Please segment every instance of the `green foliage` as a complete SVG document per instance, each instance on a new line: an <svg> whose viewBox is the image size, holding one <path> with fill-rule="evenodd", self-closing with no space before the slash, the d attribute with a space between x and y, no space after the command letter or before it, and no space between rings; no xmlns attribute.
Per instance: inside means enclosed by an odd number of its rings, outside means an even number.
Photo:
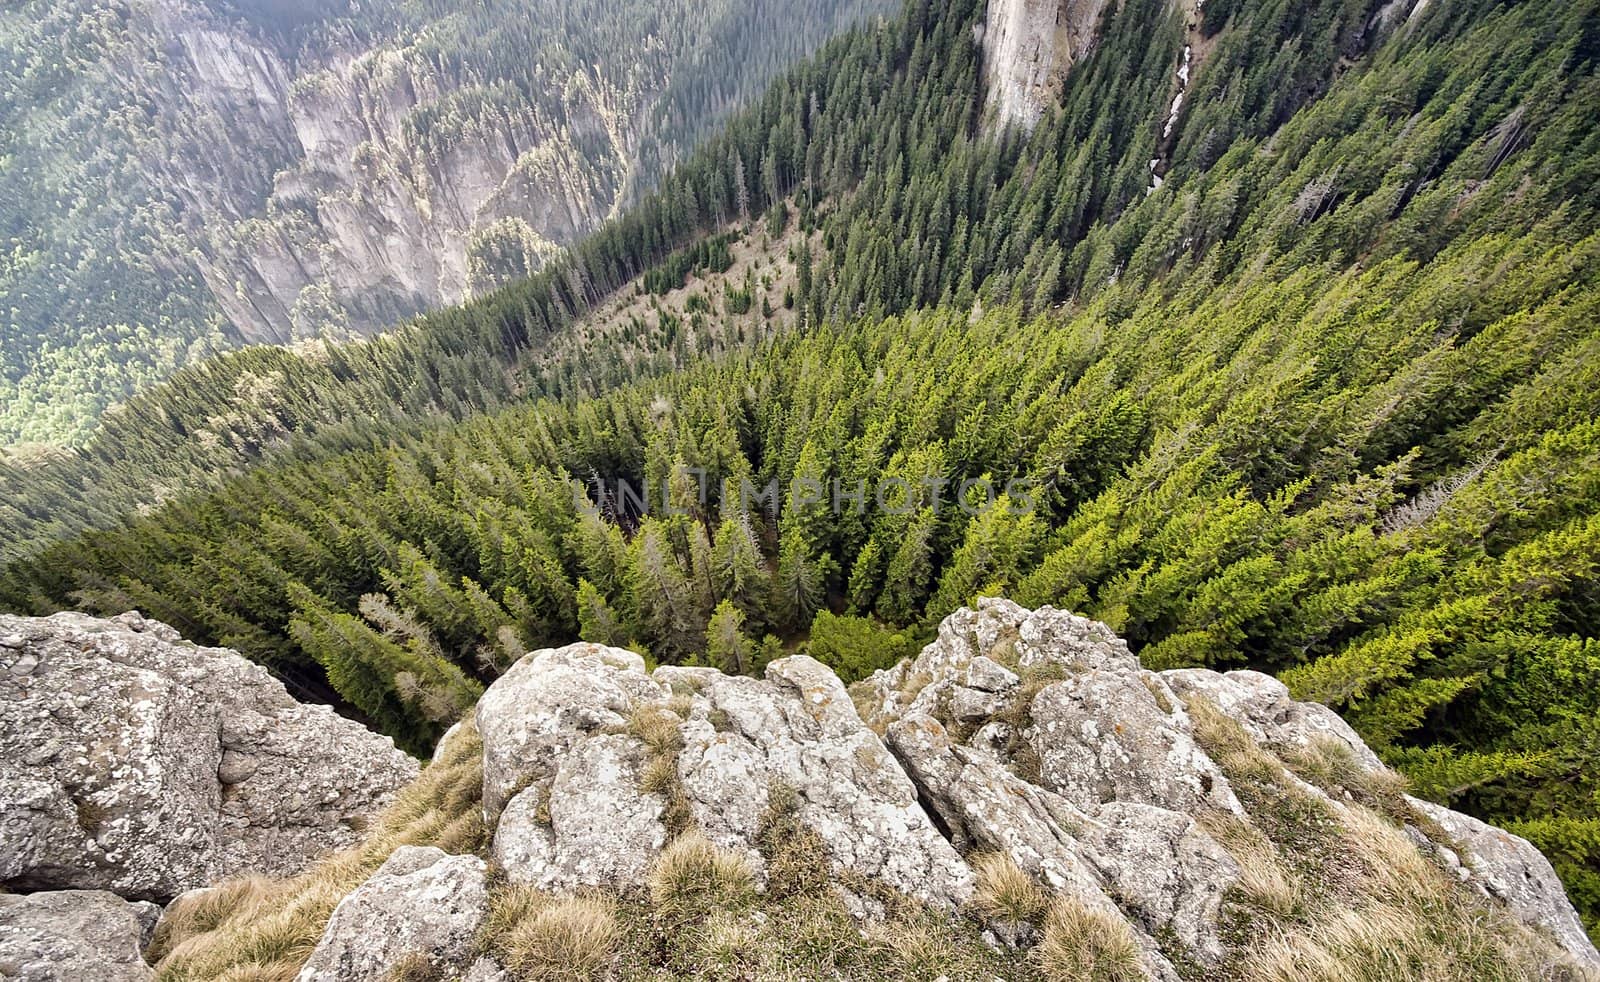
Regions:
<svg viewBox="0 0 1600 982"><path fill-rule="evenodd" d="M0 525L11 538L0 603L19 610L141 608L198 640L230 642L314 694L332 689L384 728L417 742L437 724L431 695L493 678L479 652L588 637L635 641L669 664L702 656L754 670L803 637L849 674L874 668L905 635L985 592L1072 608L1112 624L1151 666L1249 667L1279 672L1298 694L1337 706L1429 796L1535 829L1584 903L1597 867L1587 826L1600 792L1594 760L1600 563L1600 308L1594 3L1448 4L1404 31L1364 33L1361 4L1238 2L1215 30L1172 147L1158 147L1182 27L1160 0L1135 0L1109 14L1102 43L1068 78L1060 107L1029 136L984 137L972 32L980 5L909 6L899 26L849 35L783 79L654 195L530 281L369 344L329 348L322 361L251 351L202 366L130 405L82 455L0 469ZM798 330L697 355L629 338L542 363L530 352L710 227L688 204L721 198L730 217L759 214L787 193L795 204ZM821 487L821 499L699 502L690 467L712 488ZM1167 182L1146 195L1149 159L1167 153ZM640 501L602 491L618 478L649 491ZM974 508L973 481L1007 491ZM215 485L169 490L216 468Z"/></svg>
<svg viewBox="0 0 1600 982"><path fill-rule="evenodd" d="M917 644L909 632L892 630L867 618L833 614L822 610L811 622L807 653L833 669L846 685L866 677L876 670L890 668L899 661L916 653Z"/></svg>
<svg viewBox="0 0 1600 982"><path fill-rule="evenodd" d="M718 605L708 625L706 640L706 659L709 664L729 674L748 674L754 669L755 646L743 632L744 616L731 601L724 599Z"/></svg>

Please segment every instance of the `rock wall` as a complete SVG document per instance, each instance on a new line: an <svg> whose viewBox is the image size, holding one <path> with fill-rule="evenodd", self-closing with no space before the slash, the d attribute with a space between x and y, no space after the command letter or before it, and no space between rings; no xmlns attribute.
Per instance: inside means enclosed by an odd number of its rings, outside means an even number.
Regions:
<svg viewBox="0 0 1600 982"><path fill-rule="evenodd" d="M1096 40L1099 22L1110 0L991 0L987 12L982 42L987 101L1003 124L1031 129L1058 98L1067 71L1090 51Z"/></svg>
<svg viewBox="0 0 1600 982"><path fill-rule="evenodd" d="M529 270L563 244L595 228L614 208L625 182L633 147L629 112L645 105L643 91L615 91L598 79L549 81L567 90L558 120L507 91L498 113L450 107L482 97L481 85L453 78L431 61L426 35L404 36L371 48L331 43L290 52L192 0L155 0L134 8L133 36L172 39L164 48L165 92L151 101L171 119L160 128L175 139L148 163L163 188L182 200L178 221L188 241L184 250L236 332L247 342L284 343L301 338L372 333L423 310L455 303ZM474 267L469 257L507 219L520 223L516 255ZM417 124L420 117L462 112L461 127L445 139ZM127 77L130 88L148 86L144 78Z"/></svg>
<svg viewBox="0 0 1600 982"><path fill-rule="evenodd" d="M106 621L73 613L38 619L0 616L0 885L11 892L75 889L109 890L129 899L162 900L244 871L281 875L299 871L323 852L358 842L364 823L416 775L419 765L390 742L325 707L300 705L265 670L231 651L198 647L181 640L176 630L133 614Z"/></svg>

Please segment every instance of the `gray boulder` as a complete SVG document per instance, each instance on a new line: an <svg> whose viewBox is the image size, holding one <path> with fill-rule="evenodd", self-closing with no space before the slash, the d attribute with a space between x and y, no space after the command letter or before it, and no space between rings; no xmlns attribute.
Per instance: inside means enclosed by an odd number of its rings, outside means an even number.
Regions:
<svg viewBox="0 0 1600 982"><path fill-rule="evenodd" d="M464 969L473 958L473 941L489 910L485 862L473 856L451 856L434 847L405 847L396 848L387 861L365 882L337 905L318 945L297 978L301 982L377 982L388 977L392 969L409 959L425 959L439 970Z"/></svg>
<svg viewBox="0 0 1600 982"><path fill-rule="evenodd" d="M105 888L127 897L163 900L245 870L278 875L299 871L323 852L358 841L360 825L418 773L417 763L381 737L323 707L299 704L265 669L226 649L203 648L182 641L174 629L131 613L107 620L66 613L40 619L0 616L0 884L12 889Z"/></svg>
<svg viewBox="0 0 1600 982"><path fill-rule="evenodd" d="M1328 707L1295 702L1281 682L1256 672L1144 671L1124 643L1102 625L1049 607L1031 611L1001 599L986 599L945 619L934 642L916 656L861 683L854 693L868 723L883 733L925 803L960 849L1004 852L1042 886L1128 920L1150 976L1173 978L1172 954L1192 965L1212 965L1224 958L1223 905L1241 876L1239 862L1196 821L1207 814L1242 827L1251 821L1222 771L1196 742L1184 698L1206 697L1268 751L1340 741L1362 768L1384 767L1352 729ZM1549 863L1526 841L1439 806L1413 801L1449 838L1448 846L1410 830L1423 848L1450 857L1461 850L1460 875L1525 921L1550 933L1578 963L1600 967L1597 956ZM1291 776L1290 783L1336 811L1345 805Z"/></svg>
<svg viewBox="0 0 1600 982"><path fill-rule="evenodd" d="M1567 951L1583 962L1600 969L1600 959L1550 862L1529 841L1472 817L1420 799L1410 798L1411 805L1438 824L1450 841L1436 844L1446 862L1458 859L1462 877L1487 896L1496 899L1525 922L1548 931Z"/></svg>
<svg viewBox="0 0 1600 982"><path fill-rule="evenodd" d="M662 668L647 675L641 658L630 652L586 643L529 654L488 690L476 711L484 746L486 806L493 815L508 798L495 835L494 856L511 880L561 890L590 886L638 886L668 837L668 804L720 846L746 852L759 870L762 861L755 845L775 787L792 789L801 820L821 837L833 864L945 909L964 903L972 888L972 873L920 806L915 787L875 733L863 725L843 685L829 669L804 656L774 661L763 680L729 677L707 669ZM645 732L638 720L654 720Z"/></svg>
<svg viewBox="0 0 1600 982"><path fill-rule="evenodd" d="M154 977L152 969L143 961L141 953L159 909L148 903L131 903L105 891L58 891L21 896L0 894L0 977L25 982L143 982Z"/></svg>
<svg viewBox="0 0 1600 982"><path fill-rule="evenodd" d="M659 794L640 794L645 756L639 743L623 735L599 736L576 745L561 762L551 785L534 784L513 798L501 815L494 846L494 860L515 881L531 883L548 890L567 890L580 887L644 882L652 859L666 844L667 832L662 820L666 804Z"/></svg>

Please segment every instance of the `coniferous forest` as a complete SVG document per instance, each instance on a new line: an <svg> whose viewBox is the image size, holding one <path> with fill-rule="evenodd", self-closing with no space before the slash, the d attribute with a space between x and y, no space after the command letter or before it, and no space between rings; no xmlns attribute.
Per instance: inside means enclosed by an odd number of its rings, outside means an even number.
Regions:
<svg viewBox="0 0 1600 982"><path fill-rule="evenodd" d="M1375 0L1211 0L1193 36L1166 0L1128 0L1106 12L1098 47L1068 75L1059 103L1031 132L998 129L986 111L976 34L983 3L911 0L897 20L844 35L778 81L629 210L532 277L371 340L298 351L254 347L192 366L113 413L81 450L0 462L0 606L20 612L141 610L200 642L232 646L272 668L297 694L337 703L420 754L523 652L577 638L636 647L654 660L748 672L803 645L850 680L913 653L943 616L979 595L1069 608L1110 624L1150 667L1250 667L1279 675L1297 696L1335 706L1423 795L1508 827L1549 854L1593 933L1600 920L1600 417L1600 5L1590 0L1451 0L1394 25ZM726 270L740 248L761 249L795 273L787 286L731 280L681 319L651 299ZM654 312L624 331L591 332L593 312L619 294ZM1173 78L1187 44L1203 52L1169 133Z"/></svg>
<svg viewBox="0 0 1600 982"><path fill-rule="evenodd" d="M850 25L893 11L893 0L818 0L802 5L753 2L479 0L17 0L0 8L0 428L0 442L81 443L106 408L210 354L245 344L368 336L414 314L486 292L529 271L655 184L672 165L778 73Z"/></svg>

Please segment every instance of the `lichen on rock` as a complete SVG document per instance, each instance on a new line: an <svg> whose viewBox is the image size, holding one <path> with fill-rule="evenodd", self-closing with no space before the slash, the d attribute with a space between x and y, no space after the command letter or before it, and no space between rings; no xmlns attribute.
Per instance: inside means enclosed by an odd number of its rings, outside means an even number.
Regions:
<svg viewBox="0 0 1600 982"><path fill-rule="evenodd" d="M11 890L105 889L133 899L163 900L245 870L280 876L307 866L319 853L358 842L363 824L417 774L417 764L389 741L324 706L301 705L265 669L228 650L197 647L166 626L132 613L108 620L70 613L44 618L0 618L0 748L0 884Z"/></svg>

